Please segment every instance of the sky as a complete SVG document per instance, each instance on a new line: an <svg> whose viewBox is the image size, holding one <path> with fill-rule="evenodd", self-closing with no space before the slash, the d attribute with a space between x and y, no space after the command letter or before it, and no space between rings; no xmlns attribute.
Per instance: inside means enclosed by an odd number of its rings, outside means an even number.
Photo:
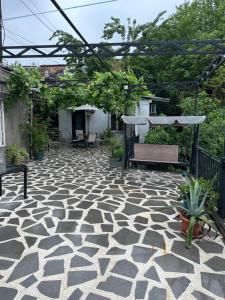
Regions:
<svg viewBox="0 0 225 300"><path fill-rule="evenodd" d="M67 14L89 43L99 42L102 41L101 37L103 32L104 24L110 21L111 16L118 17L125 23L128 17L136 19L138 24L143 24L152 21L157 16L159 12L166 10L168 16L175 12L176 6L184 3L184 0L119 0L114 2L69 10L66 11ZM73 34L73 31L60 14L57 12L39 16L39 17L47 26L43 24L34 16L25 18L10 20L5 20L9 18L28 14L32 14L29 9L36 13L55 9L50 0L2 0L2 5L3 23L5 31L4 45L56 44L56 40L48 41L56 29L63 30ZM41 64L54 64L64 62L59 58L51 58L43 59L28 59L18 60L22 65ZM105 1L106 0L58 0L59 5L63 8ZM121 41L118 36L112 41L117 42ZM14 62L13 60L6 61L10 64Z"/></svg>

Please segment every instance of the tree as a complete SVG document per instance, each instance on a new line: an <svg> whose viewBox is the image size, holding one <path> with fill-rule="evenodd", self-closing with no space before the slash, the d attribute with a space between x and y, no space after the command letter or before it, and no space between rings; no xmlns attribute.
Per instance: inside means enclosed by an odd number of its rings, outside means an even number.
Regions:
<svg viewBox="0 0 225 300"><path fill-rule="evenodd" d="M146 86L138 87L131 92L124 89L124 85L133 84L143 84L143 78L138 79L130 69L128 72L114 72L114 77L110 72L100 73L96 72L93 80L88 87L91 98L91 103L100 109L102 109L106 112L110 113L114 113L118 115L127 114L133 114L137 104L140 100L141 96L146 95L152 94L147 90Z"/></svg>

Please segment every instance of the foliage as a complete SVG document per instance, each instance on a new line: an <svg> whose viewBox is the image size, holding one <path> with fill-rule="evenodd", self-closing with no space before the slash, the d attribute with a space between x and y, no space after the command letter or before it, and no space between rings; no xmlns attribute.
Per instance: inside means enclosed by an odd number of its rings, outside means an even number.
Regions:
<svg viewBox="0 0 225 300"><path fill-rule="evenodd" d="M117 138L114 136L115 137L111 137L108 141L108 147L110 154L110 155L113 159L117 159L122 160L123 154L123 148L122 141Z"/></svg>
<svg viewBox="0 0 225 300"><path fill-rule="evenodd" d="M111 129L106 129L100 136L100 137L104 142L106 145L109 144L110 140L114 137L114 135Z"/></svg>
<svg viewBox="0 0 225 300"><path fill-rule="evenodd" d="M33 119L33 120L32 124L27 125L25 129L26 138L29 145L32 149L34 153L40 153L44 152L47 148L49 141L49 139L47 131L47 125L43 122L38 119Z"/></svg>
<svg viewBox="0 0 225 300"><path fill-rule="evenodd" d="M93 76L94 72L105 72L106 70L105 68L99 60L95 57L79 57L81 58L73 57L67 57L63 60L65 60L69 68L70 73L74 74L77 78L80 81L84 80L89 79ZM78 45L83 44L83 43L72 35L68 33L61 30L57 30L53 35L51 38L57 38L58 40L57 44L64 44L68 45L69 44ZM113 69L113 67L115 59L111 58L113 59L109 59L104 63L108 64L111 69ZM82 48L77 47L76 52L78 53L82 52ZM98 50L95 50L96 53L98 53Z"/></svg>
<svg viewBox="0 0 225 300"><path fill-rule="evenodd" d="M166 130L161 126L157 126L150 130L145 136L145 143L150 144L170 144L171 140L170 136Z"/></svg>
<svg viewBox="0 0 225 300"><path fill-rule="evenodd" d="M210 232L212 227L217 233L217 230L215 226L208 216L209 211L206 205L207 198L209 197L210 187L203 192L203 186L198 179L192 179L191 177L187 177L188 189L179 188L184 191L181 203L179 205L165 206L168 207L176 207L182 209L183 214L187 217L190 221L187 233L187 237L185 243L187 248L190 248L192 242L193 236L194 224L198 223L202 224L203 229L205 224L209 226L208 233Z"/></svg>
<svg viewBox="0 0 225 300"><path fill-rule="evenodd" d="M58 79L63 83L61 83L61 87L54 87L52 90L52 96L54 99L54 103L55 107L58 107L66 109L70 107L75 109L76 106L79 106L83 104L87 104L89 101L88 85L84 83L80 83L78 84L76 83L77 77L73 74L69 72L65 72L65 74ZM64 83L64 82L66 81L66 87Z"/></svg>
<svg viewBox="0 0 225 300"><path fill-rule="evenodd" d="M198 115L206 115L206 120L200 127L200 146L212 154L219 156L223 156L223 149L225 134L225 107L223 107L220 100L210 97L204 92L203 92L198 95ZM195 106L193 97L189 97L183 99L180 104L181 110L182 108L183 113L188 115L195 114L194 109Z"/></svg>
<svg viewBox="0 0 225 300"><path fill-rule="evenodd" d="M143 85L142 90L133 90L131 94L126 90L124 90L124 85L131 84L143 84L143 78L138 79L130 69L128 72L114 72L114 77L110 72L100 73L96 72L93 80L89 86L89 90L91 97L91 104L92 104L106 112L113 113L120 115L125 114L133 114L137 104L139 102L142 95L151 95Z"/></svg>
<svg viewBox="0 0 225 300"><path fill-rule="evenodd" d="M26 150L27 149L18 147L18 145L14 144L12 144L6 147L5 156L8 163L17 165L23 162L27 159L28 155Z"/></svg>
<svg viewBox="0 0 225 300"><path fill-rule="evenodd" d="M7 80L7 86L9 91L9 95L6 100L6 104L8 107L12 105L16 101L20 99L22 101L26 104L31 104L32 100L32 93L37 94L41 102L51 106L52 100L50 90L46 84L42 82L41 78L41 74L39 68L35 67L24 68L19 64L15 64Z"/></svg>
<svg viewBox="0 0 225 300"><path fill-rule="evenodd" d="M206 205L208 211L213 211L216 209L218 201L219 195L219 194L213 190L212 185L210 181L203 178L199 178L198 181L200 186L202 186L201 196L203 196L206 192L208 193L206 199L205 205ZM180 196L179 200L181 201L189 194L190 190L189 184L187 182L186 184L182 184L178 186L180 192ZM194 181L192 180L189 182L192 184L192 188L194 188Z"/></svg>

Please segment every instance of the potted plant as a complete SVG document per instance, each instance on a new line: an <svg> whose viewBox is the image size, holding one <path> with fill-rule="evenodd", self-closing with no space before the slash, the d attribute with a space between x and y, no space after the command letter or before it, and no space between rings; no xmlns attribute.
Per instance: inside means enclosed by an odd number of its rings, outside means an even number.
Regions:
<svg viewBox="0 0 225 300"><path fill-rule="evenodd" d="M203 186L198 179L193 179L187 176L187 181L188 189L183 190L182 198L181 203L177 205L167 206L168 207L173 207L180 208L181 231L186 237L185 244L187 248L190 248L193 238L193 237L200 238L204 237L204 227L207 223L208 227L208 234L213 227L217 234L217 230L215 226L209 217L209 210L206 205L206 201L209 194L210 189L203 191Z"/></svg>
<svg viewBox="0 0 225 300"><path fill-rule="evenodd" d="M28 143L32 150L34 157L35 160L43 160L44 158L44 153L48 147L49 139L47 131L47 127L45 123L40 121L41 120L34 119L32 123L27 126L26 127L26 135Z"/></svg>
<svg viewBox="0 0 225 300"><path fill-rule="evenodd" d="M39 124L32 128L32 142L31 140L32 148L35 160L43 160L44 158L44 152L46 151L49 141L47 130L47 129L44 125L40 124Z"/></svg>
<svg viewBox="0 0 225 300"><path fill-rule="evenodd" d="M109 153L109 161L110 167L114 168L115 167L121 167L123 163L123 150L122 143L118 138L112 137L114 138L109 139L108 143Z"/></svg>
<svg viewBox="0 0 225 300"><path fill-rule="evenodd" d="M6 147L5 157L7 162L7 163L17 165L24 163L27 159L28 155L26 150L27 149L18 147L18 145L14 144L12 144Z"/></svg>

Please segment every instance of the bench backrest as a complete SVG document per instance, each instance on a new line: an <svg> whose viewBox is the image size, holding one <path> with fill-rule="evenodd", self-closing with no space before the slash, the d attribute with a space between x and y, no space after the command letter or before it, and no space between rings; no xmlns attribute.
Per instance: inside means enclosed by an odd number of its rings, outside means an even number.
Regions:
<svg viewBox="0 0 225 300"><path fill-rule="evenodd" d="M134 144L134 159L137 159L149 161L156 161L161 162L159 161L166 162L178 162L178 154L179 146L177 145L170 145L150 144Z"/></svg>
<svg viewBox="0 0 225 300"><path fill-rule="evenodd" d="M95 143L96 142L97 134L95 133L89 133L88 136L88 140L86 140L90 143Z"/></svg>

